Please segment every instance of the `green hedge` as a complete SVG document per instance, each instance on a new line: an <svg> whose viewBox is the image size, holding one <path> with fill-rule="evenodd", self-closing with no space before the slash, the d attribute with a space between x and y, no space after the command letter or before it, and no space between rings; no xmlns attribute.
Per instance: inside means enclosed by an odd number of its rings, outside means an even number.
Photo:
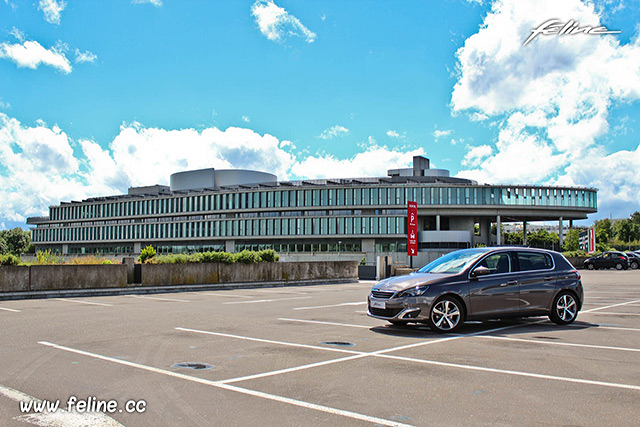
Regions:
<svg viewBox="0 0 640 427"><path fill-rule="evenodd" d="M10 254L6 254L4 255L0 254L0 265L6 266L15 265L19 265L21 261L20 258L14 255Z"/></svg>
<svg viewBox="0 0 640 427"><path fill-rule="evenodd" d="M217 262L228 264L232 264L237 262L246 264L264 262L279 262L279 257L274 251L274 250L251 251L244 250L238 253L218 252L209 252L189 254L177 254L153 256L145 259L143 263L158 264L202 263Z"/></svg>

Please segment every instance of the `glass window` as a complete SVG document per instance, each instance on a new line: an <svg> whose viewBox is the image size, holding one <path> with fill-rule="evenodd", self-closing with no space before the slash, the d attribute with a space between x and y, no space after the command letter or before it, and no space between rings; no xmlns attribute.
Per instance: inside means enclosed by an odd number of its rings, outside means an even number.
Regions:
<svg viewBox="0 0 640 427"><path fill-rule="evenodd" d="M490 255L481 261L478 265L485 267L489 269L489 274L499 274L508 273L512 271L511 263L511 259L508 253L503 252Z"/></svg>
<svg viewBox="0 0 640 427"><path fill-rule="evenodd" d="M553 263L551 257L547 254L535 252L517 252L517 256L520 268L521 271L540 270L550 269L553 268Z"/></svg>

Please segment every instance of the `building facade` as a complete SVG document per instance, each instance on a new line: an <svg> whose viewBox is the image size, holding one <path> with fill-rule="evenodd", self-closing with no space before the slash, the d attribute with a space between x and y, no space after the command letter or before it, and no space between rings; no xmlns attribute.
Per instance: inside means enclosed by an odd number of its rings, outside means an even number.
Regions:
<svg viewBox="0 0 640 427"><path fill-rule="evenodd" d="M150 244L160 253L179 253L214 250L239 251L246 249L271 248L291 259L347 258L373 261L377 255L393 255L397 259L406 261L406 223L407 201L418 203L419 253L416 263L422 263L453 249L483 245L500 244L500 236L490 235L491 225L510 222L557 221L561 230L566 221L582 219L597 211L597 190L592 188L521 185L483 185L474 181L450 177L447 170L430 169L428 158L414 157L414 168L388 170L388 177L308 180L281 182L272 174L254 171L208 169L176 173L170 177L171 185L130 188L128 194L67 202L49 208L49 217L28 218L27 224L32 225L32 240L38 250L50 250L63 254L139 254L141 249Z"/></svg>

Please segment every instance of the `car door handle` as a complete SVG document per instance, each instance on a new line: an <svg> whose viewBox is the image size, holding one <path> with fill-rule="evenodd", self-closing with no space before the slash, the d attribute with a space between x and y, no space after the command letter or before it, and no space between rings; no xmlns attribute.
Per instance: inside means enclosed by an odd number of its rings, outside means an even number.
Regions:
<svg viewBox="0 0 640 427"><path fill-rule="evenodd" d="M508 281L508 282L500 284L501 287L516 285L519 282L515 281Z"/></svg>
<svg viewBox="0 0 640 427"><path fill-rule="evenodd" d="M549 276L547 277L546 278L545 276L544 281L551 281L553 278Z"/></svg>

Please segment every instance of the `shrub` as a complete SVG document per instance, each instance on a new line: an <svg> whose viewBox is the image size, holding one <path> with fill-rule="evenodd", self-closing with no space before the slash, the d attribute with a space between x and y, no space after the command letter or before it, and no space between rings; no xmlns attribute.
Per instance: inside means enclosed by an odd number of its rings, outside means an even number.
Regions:
<svg viewBox="0 0 640 427"><path fill-rule="evenodd" d="M273 249L265 249L267 250L262 250L258 252L258 255L260 259L260 262L277 262L279 261L279 257Z"/></svg>
<svg viewBox="0 0 640 427"><path fill-rule="evenodd" d="M58 264L62 262L62 258L59 256L53 254L51 250L44 251L38 251L36 254L37 261L34 263L38 265L43 265Z"/></svg>
<svg viewBox="0 0 640 427"><path fill-rule="evenodd" d="M83 265L95 265L108 264L112 264L112 262L101 257L93 255L88 255L90 256L76 257L64 263L66 264Z"/></svg>
<svg viewBox="0 0 640 427"><path fill-rule="evenodd" d="M150 259L155 258L157 251L150 245L143 249L142 250L138 260L141 263L145 263Z"/></svg>
<svg viewBox="0 0 640 427"><path fill-rule="evenodd" d="M568 251L561 253L566 257L585 257L590 256L590 255L583 251L577 250L575 251Z"/></svg>
<svg viewBox="0 0 640 427"><path fill-rule="evenodd" d="M0 265L4 266L19 265L21 261L20 262L20 258L14 255L10 254L2 255L0 253Z"/></svg>
<svg viewBox="0 0 640 427"><path fill-rule="evenodd" d="M256 263L260 262L260 257L258 253L246 250L244 250L241 252L236 254L235 257L236 262L247 264Z"/></svg>

